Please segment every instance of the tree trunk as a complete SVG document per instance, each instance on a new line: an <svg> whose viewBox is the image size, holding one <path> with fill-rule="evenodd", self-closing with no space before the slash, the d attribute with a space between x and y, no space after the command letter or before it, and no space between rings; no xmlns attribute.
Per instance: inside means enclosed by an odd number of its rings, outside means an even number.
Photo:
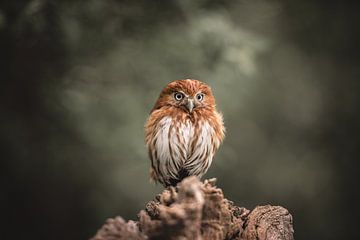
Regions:
<svg viewBox="0 0 360 240"><path fill-rule="evenodd" d="M188 177L178 184L177 188L172 187L168 188L147 204L144 210L140 211L138 222L130 221L126 222L120 217L109 219L91 240L143 240L147 239L154 240L166 239L173 240L272 240L278 239L285 240L293 240L293 233L292 216L285 208L278 206L259 206L250 212L249 210L236 206L230 201L225 198L221 189L215 187L215 179L207 180L202 183L195 177Z"/></svg>

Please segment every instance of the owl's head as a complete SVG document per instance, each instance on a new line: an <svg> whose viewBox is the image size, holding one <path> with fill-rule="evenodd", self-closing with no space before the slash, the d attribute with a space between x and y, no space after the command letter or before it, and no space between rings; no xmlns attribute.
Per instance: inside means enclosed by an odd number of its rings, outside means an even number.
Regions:
<svg viewBox="0 0 360 240"><path fill-rule="evenodd" d="M198 80L190 79L183 80L176 80L168 84L162 91L155 105L153 110L158 109L164 106L173 106L178 108L190 114L194 111L205 108L211 108L211 109L215 107L215 99L213 95L210 87L206 84Z"/></svg>

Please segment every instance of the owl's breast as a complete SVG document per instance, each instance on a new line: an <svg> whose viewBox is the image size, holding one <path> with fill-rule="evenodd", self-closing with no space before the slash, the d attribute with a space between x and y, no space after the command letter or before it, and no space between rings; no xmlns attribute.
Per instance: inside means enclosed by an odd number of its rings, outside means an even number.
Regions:
<svg viewBox="0 0 360 240"><path fill-rule="evenodd" d="M174 134L176 134L176 139L172 139L176 146L177 145L182 148L185 154L186 159L189 155L190 148L191 142L194 137L194 128L193 124L190 120L186 120L184 121L173 121L174 128Z"/></svg>
<svg viewBox="0 0 360 240"><path fill-rule="evenodd" d="M214 148L213 144L218 141L214 137L214 129L208 121L192 121L189 119L182 121L177 121L173 120L172 123L173 126L169 135L173 137L170 140L173 149L179 149L183 154L183 158L184 162L189 162L196 158L201 158L204 154L208 154L212 155Z"/></svg>
<svg viewBox="0 0 360 240"><path fill-rule="evenodd" d="M221 140L216 137L216 132L213 125L208 121L204 119L200 121L192 121L188 118L179 120L170 116L166 116L154 123L152 130L148 131L147 144L152 162L153 169L162 176L168 176L160 181L168 181L168 179L178 179L181 171L186 170L188 175L193 175L200 176L206 172L212 161L215 152Z"/></svg>

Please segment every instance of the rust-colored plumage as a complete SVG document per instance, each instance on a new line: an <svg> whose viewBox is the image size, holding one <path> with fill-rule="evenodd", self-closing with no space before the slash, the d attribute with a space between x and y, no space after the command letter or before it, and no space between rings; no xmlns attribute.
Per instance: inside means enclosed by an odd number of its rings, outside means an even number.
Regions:
<svg viewBox="0 0 360 240"><path fill-rule="evenodd" d="M170 83L163 89L153 108L145 126L146 138L146 142L151 162L151 178L156 182L160 182L165 186L174 185L185 177L192 175L200 177L205 174L210 166L215 153L224 138L224 130L222 115L216 111L215 99L209 86L197 80L189 79L184 80L177 80Z"/></svg>

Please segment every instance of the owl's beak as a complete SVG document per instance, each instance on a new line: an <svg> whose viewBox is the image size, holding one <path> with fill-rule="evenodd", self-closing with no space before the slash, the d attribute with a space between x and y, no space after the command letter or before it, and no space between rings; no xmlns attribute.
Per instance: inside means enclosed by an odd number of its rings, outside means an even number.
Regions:
<svg viewBox="0 0 360 240"><path fill-rule="evenodd" d="M192 99L187 99L186 105L185 105L189 112L190 113L191 113L194 107L194 100Z"/></svg>

